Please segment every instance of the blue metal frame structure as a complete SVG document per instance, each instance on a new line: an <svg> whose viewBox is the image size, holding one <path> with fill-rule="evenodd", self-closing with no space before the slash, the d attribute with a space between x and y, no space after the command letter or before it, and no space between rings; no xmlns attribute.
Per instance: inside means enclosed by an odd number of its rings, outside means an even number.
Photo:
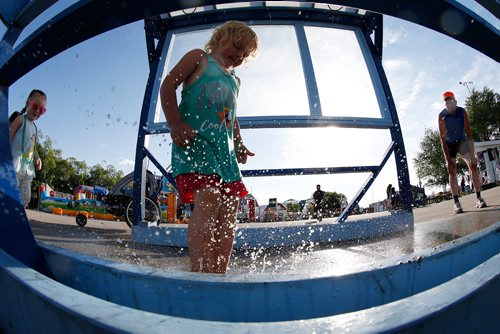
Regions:
<svg viewBox="0 0 500 334"><path fill-rule="evenodd" d="M9 87L25 74L59 53L81 42L110 30L138 20L146 19L146 28L151 27L151 37L156 38L177 27L202 24L193 20L194 16L174 15L176 11L186 10L191 11L188 7L196 5L207 11L212 9L219 18L211 22L221 22L228 19L254 20L246 13L241 17L227 8L241 1L200 0L195 2L144 0L103 1L95 0L81 0L49 20L14 48L21 31L35 18L53 4L56 0L20 0L0 2L0 20L8 29L0 41L0 239L0 247L24 263L40 271L45 271L44 260L40 254L23 209L19 201L19 194L16 185L7 132L8 100ZM382 0L378 1L364 0L325 0L320 4L303 1L296 1L297 6L281 10L289 21L301 21L305 19L299 13L306 9L328 9L328 5L340 6L336 12L347 15L335 15L338 25L350 13L359 13L353 7L369 11L365 17L364 37L369 46L377 72L381 72L382 40L382 16L374 13L397 17L437 31L466 44L496 61L500 61L499 42L499 30L467 8L453 0ZM378 124L373 120L369 120L366 126L390 129L394 144L388 151L394 150L395 154L404 154L404 146L397 144L400 131L395 106L389 101L389 111L394 125L388 124L383 120ZM312 116L307 119L292 117L287 118L288 127L299 127L325 124L344 126L354 126L355 119L327 118L316 119ZM239 123L247 128L272 126L274 121L248 118ZM147 35L147 46L152 70L158 66L154 61L156 49L154 41ZM498 6L495 0L477 0L488 10L498 17ZM443 24L442 17L450 14L459 21L459 25ZM266 6L268 1L245 3L248 8ZM391 93L385 76L381 76L383 91ZM373 43L369 42L368 31L374 31ZM149 155L145 149L138 155L138 159ZM153 94L153 88L148 86L146 95ZM281 124L283 119L275 119L274 124ZM158 132L152 127L147 134ZM279 11L280 7L274 7L273 13ZM149 109L143 104L143 112ZM146 143L146 135L140 140ZM273 5L280 2L273 0ZM321 15L320 11L313 15Z"/></svg>
<svg viewBox="0 0 500 334"><path fill-rule="evenodd" d="M390 129L392 141L380 164L376 166L364 166L278 169L242 170L242 176L247 177L321 174L354 173L369 173L368 178L338 218L338 222L343 222L357 205L377 177L392 153L395 155L402 208L411 213L411 190L404 143L391 93L381 63L381 54L370 36L375 33L377 42L382 39L381 26L373 24L382 22L380 14L360 15L356 11L343 12L313 8L302 8L300 18L295 18L297 9L261 6L226 9L223 15L214 8L205 8L199 13L193 12L181 16L188 16L189 20L155 19L146 23L146 39L150 49L149 54L150 64L155 64L161 60L167 68L172 35L206 29L230 19L237 19L253 25L289 25L294 28L301 57L309 105L309 116L272 116L238 117L241 129L323 127L333 125L340 127ZM322 117L321 105L311 56L305 31L305 26L318 26L335 29L344 29L354 31L366 62L379 104L380 118L340 117ZM153 121L159 118L160 110L157 105L158 95L151 95L149 82L158 86L162 77L162 71L151 65L151 72L143 105L137 147L137 157L135 167L134 184L143 184L142 179L146 172L144 160L147 144L141 139L149 135L169 133L168 125L164 122L158 123ZM134 199L143 198L144 189L135 188ZM142 200L134 202L134 212L141 210ZM135 215L134 224L141 224L141 216ZM171 180L171 174L163 174ZM158 45L154 51L152 45ZM166 43L160 44L166 39ZM152 75L154 70L156 77ZM266 19L272 17L271 21Z"/></svg>

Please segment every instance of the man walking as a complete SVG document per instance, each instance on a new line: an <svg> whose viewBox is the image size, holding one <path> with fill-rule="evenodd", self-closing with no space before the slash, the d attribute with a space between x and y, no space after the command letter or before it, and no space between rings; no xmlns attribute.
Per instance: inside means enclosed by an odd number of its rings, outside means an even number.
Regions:
<svg viewBox="0 0 500 334"><path fill-rule="evenodd" d="M458 184L456 158L458 152L468 165L476 193L476 207L479 208L487 207L486 203L480 195L481 186L481 182L477 166L477 161L474 151L474 145L469 120L465 109L457 106L457 102L453 93L447 90L443 95L445 103L445 107L440 113L438 119L441 143L449 175L449 181L454 201L454 211L456 214L464 212L458 198L460 188Z"/></svg>
<svg viewBox="0 0 500 334"><path fill-rule="evenodd" d="M325 193L325 192L321 190L321 186L318 184L316 189L318 189L313 193L314 207L314 211L317 216L318 221L322 221L322 203Z"/></svg>

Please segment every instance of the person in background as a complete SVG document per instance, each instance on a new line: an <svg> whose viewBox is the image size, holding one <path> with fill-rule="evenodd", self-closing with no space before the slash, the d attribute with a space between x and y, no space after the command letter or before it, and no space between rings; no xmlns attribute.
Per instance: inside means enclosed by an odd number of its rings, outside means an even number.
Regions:
<svg viewBox="0 0 500 334"><path fill-rule="evenodd" d="M481 181L477 166L477 160L475 156L471 129L468 117L464 108L457 106L457 102L453 93L449 91L445 91L443 97L445 104L445 108L439 113L438 120L441 144L448 171L451 190L454 201L454 211L456 214L464 212L459 201L459 193L460 189L458 183L456 157L458 153L467 163L476 194L476 208L482 208L488 206L481 196Z"/></svg>
<svg viewBox="0 0 500 334"><path fill-rule="evenodd" d="M9 119L9 132L13 162L19 190L20 190L22 203L26 208L31 198L31 183L35 175L35 169L39 171L42 167L42 162L36 150L37 136L37 128L34 122L40 118L46 111L46 107L47 99L46 94L42 91L35 89L30 92L24 107L19 113L14 112Z"/></svg>
<svg viewBox="0 0 500 334"><path fill-rule="evenodd" d="M318 184L316 188L316 190L313 194L314 206L314 212L317 216L320 221L322 214L322 203L325 193L325 192L321 190L321 186Z"/></svg>

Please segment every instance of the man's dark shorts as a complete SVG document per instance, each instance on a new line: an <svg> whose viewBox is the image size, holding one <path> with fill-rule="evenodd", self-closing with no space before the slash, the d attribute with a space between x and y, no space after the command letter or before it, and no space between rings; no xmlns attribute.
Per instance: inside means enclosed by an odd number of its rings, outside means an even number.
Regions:
<svg viewBox="0 0 500 334"><path fill-rule="evenodd" d="M456 159L457 153L459 153L462 157L467 153L470 151L469 148L467 141L462 141L464 142L455 143L451 143L447 142L448 149L449 151L450 157Z"/></svg>

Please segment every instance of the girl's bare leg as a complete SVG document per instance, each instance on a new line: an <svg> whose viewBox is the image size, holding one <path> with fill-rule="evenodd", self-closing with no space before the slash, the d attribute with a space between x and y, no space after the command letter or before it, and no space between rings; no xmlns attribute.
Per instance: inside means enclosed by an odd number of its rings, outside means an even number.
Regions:
<svg viewBox="0 0 500 334"><path fill-rule="evenodd" d="M236 220L236 215L239 202L238 198L234 196L221 195L222 202L219 211L215 237L216 241L215 246L215 273L226 273L232 251L235 234Z"/></svg>
<svg viewBox="0 0 500 334"><path fill-rule="evenodd" d="M203 188L196 191L194 195L195 206L188 226L188 243L191 266L191 271L196 272L205 272L210 273L215 271L214 251L214 234L214 230L219 209L220 191L216 188Z"/></svg>

